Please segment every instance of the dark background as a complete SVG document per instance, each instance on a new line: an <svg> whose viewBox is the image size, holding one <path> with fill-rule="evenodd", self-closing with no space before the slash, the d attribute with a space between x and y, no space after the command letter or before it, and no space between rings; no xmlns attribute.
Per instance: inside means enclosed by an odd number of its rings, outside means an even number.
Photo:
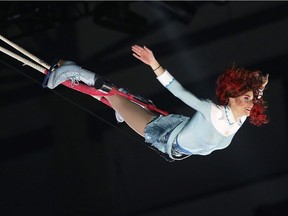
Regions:
<svg viewBox="0 0 288 216"><path fill-rule="evenodd" d="M171 112L193 115L194 111L172 96L159 84L150 68L131 56L131 44L147 45L154 53L159 62L166 68L188 89L199 97L215 100L215 79L225 68L234 65L252 70L257 69L270 74L270 81L264 96L269 104L270 124L258 128L246 123L236 135L229 147L206 156L193 156L183 161L169 163L145 146L144 140L124 124L116 124L113 110L91 97L61 86L52 91L41 87L44 75L1 53L0 57L0 114L1 118L0 139L0 215L61 216L119 215L148 216L177 215L218 216L253 216L288 215L287 98L288 16L288 2L232 2L228 1L206 2L153 2L21 2L0 2L1 34L50 64L57 58L72 60L84 68L95 72L112 80L117 84L149 98L158 106ZM11 49L2 42L1 46Z"/></svg>

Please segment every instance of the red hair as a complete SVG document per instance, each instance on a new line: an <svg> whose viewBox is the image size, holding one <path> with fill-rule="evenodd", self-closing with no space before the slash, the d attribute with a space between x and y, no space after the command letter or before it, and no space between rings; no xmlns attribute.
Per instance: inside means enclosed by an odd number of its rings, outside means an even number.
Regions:
<svg viewBox="0 0 288 216"><path fill-rule="evenodd" d="M250 123L257 126L268 123L267 114L266 116L265 112L267 108L267 104L262 97L258 100L257 98L259 94L259 90L262 86L263 83L262 78L262 73L258 70L252 71L246 70L242 68L235 68L234 66L225 70L223 74L220 75L217 79L216 94L219 104L224 106L228 105L228 102L230 97L234 98L242 95L249 91L253 91L254 97L254 105L250 113Z"/></svg>

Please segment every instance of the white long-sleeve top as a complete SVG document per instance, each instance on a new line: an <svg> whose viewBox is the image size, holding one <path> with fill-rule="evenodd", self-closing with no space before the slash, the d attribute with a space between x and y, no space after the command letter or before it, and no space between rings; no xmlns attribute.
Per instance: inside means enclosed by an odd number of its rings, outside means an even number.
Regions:
<svg viewBox="0 0 288 216"><path fill-rule="evenodd" d="M246 116L241 117L239 121L235 121L233 114L228 106L219 106L209 100L200 100L195 95L183 88L183 87L166 69L163 74L157 77L161 84L167 88L171 93L192 108L196 110L196 112L189 120L185 126L177 136L177 141L180 146L193 154L204 155L209 155L212 151L226 148L231 142L235 134L247 118Z"/></svg>

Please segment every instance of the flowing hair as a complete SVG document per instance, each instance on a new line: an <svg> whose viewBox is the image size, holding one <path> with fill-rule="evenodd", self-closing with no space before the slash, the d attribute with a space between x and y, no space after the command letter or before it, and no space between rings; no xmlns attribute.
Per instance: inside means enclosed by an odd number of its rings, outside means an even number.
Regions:
<svg viewBox="0 0 288 216"><path fill-rule="evenodd" d="M224 106L228 105L228 102L230 97L234 98L242 95L249 91L253 91L254 97L254 105L250 113L249 120L251 124L258 126L268 123L268 119L265 113L267 108L267 104L261 96L262 96L259 90L263 83L262 79L263 75L262 75L261 71L257 70L253 71L246 70L242 68L235 68L234 66L225 70L223 74L220 75L217 79L216 94L219 104Z"/></svg>

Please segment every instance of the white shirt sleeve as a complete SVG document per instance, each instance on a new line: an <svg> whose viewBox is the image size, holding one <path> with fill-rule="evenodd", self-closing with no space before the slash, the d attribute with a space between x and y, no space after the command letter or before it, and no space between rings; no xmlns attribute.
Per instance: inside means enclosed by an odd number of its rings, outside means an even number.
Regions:
<svg viewBox="0 0 288 216"><path fill-rule="evenodd" d="M164 73L157 77L158 80L163 86L167 87L173 82L174 78L166 69L164 72Z"/></svg>

